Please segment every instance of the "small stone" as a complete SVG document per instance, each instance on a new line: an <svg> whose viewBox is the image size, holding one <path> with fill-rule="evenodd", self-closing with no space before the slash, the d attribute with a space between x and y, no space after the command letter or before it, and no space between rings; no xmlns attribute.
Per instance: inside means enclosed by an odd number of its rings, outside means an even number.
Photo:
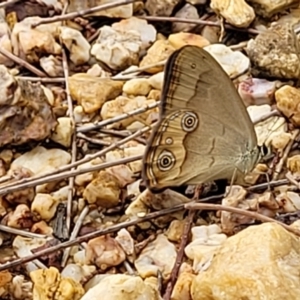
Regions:
<svg viewBox="0 0 300 300"><path fill-rule="evenodd" d="M233 51L228 47L222 44L215 44L207 46L203 48L210 53L222 67L225 71L230 77L236 77L241 74L243 74L248 68L249 70L250 62L249 58L239 51Z"/></svg>
<svg viewBox="0 0 300 300"><path fill-rule="evenodd" d="M254 9L257 14L258 15L266 18L270 18L276 14L278 13L282 13L286 10L292 7L295 7L300 4L298 0L250 0L248 1Z"/></svg>
<svg viewBox="0 0 300 300"><path fill-rule="evenodd" d="M130 17L132 18L125 19L120 21L120 22L112 24L112 28L119 31L126 31L135 30L139 32L141 37L142 44L141 46L142 50L148 49L156 39L156 36L157 32L154 26L147 23L147 21L134 17Z"/></svg>
<svg viewBox="0 0 300 300"><path fill-rule="evenodd" d="M247 4L244 0L211 0L210 7L218 14L225 18L228 23L234 26L241 28L247 28L252 22L255 18L255 13L252 7Z"/></svg>
<svg viewBox="0 0 300 300"><path fill-rule="evenodd" d="M43 53L43 56L48 54L59 55L61 54L61 47L56 41L54 36L51 32L43 30L39 30L39 28L31 28L27 22L29 23L31 22L25 19L15 25L12 32L12 36L13 45L19 45L14 48L14 54L20 57L25 57L26 60L31 63L38 63ZM53 25L53 30L55 27Z"/></svg>
<svg viewBox="0 0 300 300"><path fill-rule="evenodd" d="M293 155L292 157L288 158L287 162L287 166L289 170L293 175L298 176L300 175L300 156L299 154L297 155Z"/></svg>
<svg viewBox="0 0 300 300"><path fill-rule="evenodd" d="M1 114L0 125L1 129L0 134L0 148L8 144L15 145L20 145L28 143L32 141L40 141L50 136L52 129L55 127L56 123L55 117L44 90L41 84L37 83L31 83L25 80L17 80L13 77L5 66L0 65L0 104ZM22 120L22 126L20 126L20 120Z"/></svg>
<svg viewBox="0 0 300 300"><path fill-rule="evenodd" d="M129 4L117 5L115 7L87 14L87 16L103 16L109 18L129 18L132 16L133 12L133 5L134 4L130 3ZM90 1L72 0L74 1L70 1L70 3L68 6L68 12L73 12L84 11L93 7L108 4L112 4L110 3L116 2L116 4L120 1L118 0L100 0Z"/></svg>
<svg viewBox="0 0 300 300"><path fill-rule="evenodd" d="M255 78L247 78L247 79L241 82L238 87L238 91L242 99L246 106L251 105L258 105L267 104L271 105L273 102L277 82L275 81L269 81L265 79Z"/></svg>
<svg viewBox="0 0 300 300"><path fill-rule="evenodd" d="M204 270L208 266L216 251L222 244L227 238L227 236L221 232L220 227L215 224L199 226L192 227L192 240L185 248L185 253L188 258L193 261L193 271L197 273Z"/></svg>
<svg viewBox="0 0 300 300"><path fill-rule="evenodd" d="M123 70L127 68L132 65L137 65L139 61L139 57L142 44L141 36L139 32L136 30L121 31L105 25L106 26L101 27L99 35L96 41L91 49L91 54L96 57L96 59L104 63L112 69L115 70Z"/></svg>
<svg viewBox="0 0 300 300"><path fill-rule="evenodd" d="M28 187L30 188L26 188L9 193L5 195L0 196L1 209L0 210L1 214L0 215L3 215L3 209L9 208L7 206L6 200L8 203L15 204L19 203L22 204L26 204L31 203L35 195L35 188L33 187ZM34 174L32 171L25 167L19 165L17 166L12 167L14 168L10 168L7 174L13 177L12 182L16 179L18 180L32 177Z"/></svg>
<svg viewBox="0 0 300 300"><path fill-rule="evenodd" d="M286 85L278 89L275 93L275 98L277 106L278 109L296 126L300 126L300 90L294 87L287 85Z"/></svg>
<svg viewBox="0 0 300 300"><path fill-rule="evenodd" d="M280 194L276 196L276 201L279 205L281 210L281 212L288 213L292 213L300 210L300 198L299 194L291 191L284 191L286 192L281 192Z"/></svg>
<svg viewBox="0 0 300 300"><path fill-rule="evenodd" d="M120 231L119 230L115 239L121 246L122 248L125 252L127 256L130 256L134 254L135 252L135 248L134 241L130 234L126 229L122 228Z"/></svg>
<svg viewBox="0 0 300 300"><path fill-rule="evenodd" d="M123 82L110 79L103 78L99 78L83 73L78 73L68 78L70 90L71 98L76 101L84 108L84 112L89 113L95 112L100 109L105 101L113 99L122 93Z"/></svg>
<svg viewBox="0 0 300 300"><path fill-rule="evenodd" d="M157 40L149 49L146 55L142 60L139 67L143 67L159 63L166 60L174 51L176 49L166 40ZM163 66L155 66L157 67L152 67L144 71L151 74L154 74L163 71Z"/></svg>
<svg viewBox="0 0 300 300"><path fill-rule="evenodd" d="M179 4L180 0L147 0L145 6L146 10L148 11L150 15L155 16L171 16L172 12L173 12L175 7Z"/></svg>
<svg viewBox="0 0 300 300"><path fill-rule="evenodd" d="M148 81L153 88L157 90L161 91L163 86L164 72L161 72L157 73L151 76L148 80Z"/></svg>
<svg viewBox="0 0 300 300"><path fill-rule="evenodd" d="M160 271L164 279L166 280L169 278L175 262L177 254L174 244L170 243L167 239L164 234L159 234L154 241L149 243L142 251L139 256L135 261L134 264L138 272L142 278L153 276L157 276L157 272Z"/></svg>
<svg viewBox="0 0 300 300"><path fill-rule="evenodd" d="M191 272L181 272L178 277L176 281L175 285L172 292L171 299L174 300L192 300L190 293L191 284L196 276L196 275Z"/></svg>
<svg viewBox="0 0 300 300"><path fill-rule="evenodd" d="M263 116L270 113L272 109L270 105L264 104L266 105L257 105L247 106L247 110L252 121L255 125L255 130L257 137L258 145L264 145L269 146L273 139L275 137L279 134L285 133L287 129L287 126L285 118L280 116L271 116L263 121L257 122Z"/></svg>
<svg viewBox="0 0 300 300"><path fill-rule="evenodd" d="M291 140L292 136L291 133L285 132L281 132L283 133L278 133L277 135L273 136L271 143L272 147L277 150L280 155L282 154L285 148Z"/></svg>
<svg viewBox="0 0 300 300"><path fill-rule="evenodd" d="M63 299L70 300L79 300L83 296L85 292L81 284L77 281L71 278L67 278L61 277L59 270L53 267L48 268L50 269L40 269L30 272L30 278L34 284L33 291L34 299L39 300Z"/></svg>
<svg viewBox="0 0 300 300"><path fill-rule="evenodd" d="M247 210L251 209L250 201L247 197L247 191L242 187L238 185L233 185L226 197L222 199L222 205L240 208ZM252 217L227 211L221 211L221 219L222 229L224 233L229 234L233 234L236 227L237 229L239 225L247 224L254 222Z"/></svg>
<svg viewBox="0 0 300 300"><path fill-rule="evenodd" d="M90 57L90 49L91 47L87 40L84 37L80 31L69 27L63 26L62 26L58 29L60 29L60 35L62 42L68 50L69 52L69 58L77 67L77 65L81 65L89 61Z"/></svg>
<svg viewBox="0 0 300 300"><path fill-rule="evenodd" d="M12 228L23 229L27 229L32 227L33 223L33 215L31 211L27 205L23 204L19 204L17 207L6 216L7 221L6 225ZM4 217L3 222L5 219Z"/></svg>
<svg viewBox="0 0 300 300"><path fill-rule="evenodd" d="M53 218L56 212L57 207L59 203L56 198L48 194L37 193L32 203L31 208L32 211L36 216L38 220L43 219L41 220L49 221Z"/></svg>
<svg viewBox="0 0 300 300"><path fill-rule="evenodd" d="M8 174L13 174L14 171L19 168L26 168L30 170L35 176L46 173L51 172L55 172L58 168L63 166L67 164L71 161L71 155L66 151L59 149L53 148L49 150L43 147L39 146L34 148L30 151L23 154L14 160L11 165ZM36 189L37 192L46 192L52 191L57 184L56 180L55 182L47 183L37 186Z"/></svg>
<svg viewBox="0 0 300 300"><path fill-rule="evenodd" d="M177 12L174 17L178 18L189 19L193 19L198 20L199 18L198 12L195 6L192 5L188 3L187 3L178 11ZM173 22L172 25L172 32L176 33L177 32L188 32L195 28L198 25L196 24L187 23L177 22Z"/></svg>
<svg viewBox="0 0 300 300"><path fill-rule="evenodd" d="M61 272L62 279L63 278L71 278L76 281L79 282L85 282L90 278L96 273L96 269L95 266L90 266L77 264L73 263L69 263Z"/></svg>
<svg viewBox="0 0 300 300"><path fill-rule="evenodd" d="M178 49L186 45L194 45L202 48L206 46L210 45L210 42L205 38L200 35L186 32L181 32L177 33L169 35L168 39L171 45L176 49Z"/></svg>
<svg viewBox="0 0 300 300"><path fill-rule="evenodd" d="M92 76L95 77L106 78L110 78L111 76L111 74L110 73L105 71L97 62L96 64L92 65L92 67L91 68L87 70L87 74Z"/></svg>
<svg viewBox="0 0 300 300"><path fill-rule="evenodd" d="M98 175L92 182L88 184L83 193L84 200L85 198L89 204L94 204L94 203L98 206L105 208L111 208L117 206L119 202L120 188L117 180L114 176L110 174L105 171L100 171Z"/></svg>
<svg viewBox="0 0 300 300"><path fill-rule="evenodd" d="M156 101L159 101L161 97L161 91L159 90L154 90L154 89L150 91L147 97L148 99L152 99Z"/></svg>
<svg viewBox="0 0 300 300"><path fill-rule="evenodd" d="M285 80L290 79L298 79L300 75L300 64L299 51L300 45L296 33L294 32L294 28L291 24L287 23L282 24L272 23L268 29L259 33L254 40L253 38L248 42L246 50L249 57L253 65L252 73L255 75L264 75L264 76L281 78Z"/></svg>
<svg viewBox="0 0 300 300"><path fill-rule="evenodd" d="M42 57L40 60L40 65L45 72L51 77L63 77L64 75L63 69L62 62L54 56L52 55L51 55L47 57Z"/></svg>
<svg viewBox="0 0 300 300"><path fill-rule="evenodd" d="M79 186L84 186L89 183L96 177L98 172L96 171L92 172L87 172L76 176L75 179L75 184ZM77 167L78 170L82 169L92 167L99 164L103 163L103 160L99 157L82 164Z"/></svg>
<svg viewBox="0 0 300 300"><path fill-rule="evenodd" d="M143 96L138 96L132 99L123 96L119 96L114 100L105 102L101 110L101 116L103 120L112 118L139 108L146 107L151 104L156 103L156 101L150 99L150 100ZM111 128L125 128L136 120L134 117L130 117L115 123L111 125ZM152 109L138 115L140 119L146 120L149 115L158 109Z"/></svg>
<svg viewBox="0 0 300 300"><path fill-rule="evenodd" d="M31 232L45 235L50 236L52 236L53 232L53 228L48 225L45 221L42 221L34 223L30 230Z"/></svg>
<svg viewBox="0 0 300 300"><path fill-rule="evenodd" d="M136 144L128 145L128 147L125 147L124 150L124 158L126 157L130 157L140 155L138 154L144 153L146 146L142 144L138 143ZM133 173L138 173L142 171L142 160L138 160L128 163L128 165L129 167Z"/></svg>
<svg viewBox="0 0 300 300"><path fill-rule="evenodd" d="M156 210L160 210L174 207L180 204L184 204L190 202L191 200L183 195L177 192L170 189L166 189L166 190L160 193L156 194L152 193L147 189L141 193L136 199L138 201L140 200L145 203L148 207L152 207Z"/></svg>
<svg viewBox="0 0 300 300"><path fill-rule="evenodd" d="M104 270L110 267L118 265L125 261L126 256L122 248L116 240L108 235L102 236L89 240L87 244L86 251L86 260L87 264L94 264L101 269Z"/></svg>
<svg viewBox="0 0 300 300"><path fill-rule="evenodd" d="M151 88L149 81L145 78L134 78L136 79L132 79L126 82L123 87L123 92L127 94L128 95L134 95L136 96L141 95L145 95L145 96L150 92Z"/></svg>
<svg viewBox="0 0 300 300"><path fill-rule="evenodd" d="M110 274L104 278L96 285L87 291L87 293L80 300L98 300L100 295L105 295L105 300L131 300L135 299L152 300L162 300L158 292L158 288L146 283L140 277L122 274Z"/></svg>
<svg viewBox="0 0 300 300"><path fill-rule="evenodd" d="M204 272L200 272L192 282L191 291L192 300L208 299L215 300L223 299L226 294L226 300L233 300L246 298L251 299L270 299L274 300L287 299L298 299L300 291L299 283L300 261L300 242L298 238L278 224L269 222L259 225L250 226L237 234L228 238L216 252L209 266Z"/></svg>
<svg viewBox="0 0 300 300"><path fill-rule="evenodd" d="M62 145L67 148L68 147L70 147L72 138L73 130L72 122L70 118L66 117L57 118L58 124L55 129L55 132L52 134L51 139L55 142Z"/></svg>
<svg viewBox="0 0 300 300"><path fill-rule="evenodd" d="M185 223L186 225L186 220L176 220L172 221L168 229L167 234L168 239L173 242L180 242L181 239L184 231Z"/></svg>

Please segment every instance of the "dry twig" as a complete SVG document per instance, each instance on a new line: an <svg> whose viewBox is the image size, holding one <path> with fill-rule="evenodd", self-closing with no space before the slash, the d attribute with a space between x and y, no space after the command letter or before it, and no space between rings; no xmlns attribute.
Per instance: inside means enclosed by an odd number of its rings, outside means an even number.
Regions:
<svg viewBox="0 0 300 300"><path fill-rule="evenodd" d="M167 214L171 214L180 210L184 209L184 204L181 204L174 207L162 210L156 212L150 213L143 217L136 217L136 219L128 221L113 225L107 228L98 230L79 237L73 240L67 241L37 252L32 255L14 260L10 262L0 265L0 271L6 270L17 266L24 263L31 261L45 255L48 255L54 252L85 242L97 237L116 232L123 228L127 228L131 226L163 216ZM219 196L213 196L198 200L200 201L209 201L221 199L223 195Z"/></svg>
<svg viewBox="0 0 300 300"><path fill-rule="evenodd" d="M164 300L168 300L171 299L171 295L177 279L179 271L183 261L184 255L184 250L188 242L189 235L193 222L194 217L196 211L194 211L190 210L186 221L183 234L181 240L175 263L171 273L171 278L167 286L167 288L163 298Z"/></svg>
<svg viewBox="0 0 300 300"><path fill-rule="evenodd" d="M5 49L4 47L0 47L0 53L4 56L15 62L17 64L27 69L39 77L47 77L49 76L45 73L34 67L34 66L20 58L16 56L10 52Z"/></svg>
<svg viewBox="0 0 300 300"><path fill-rule="evenodd" d="M70 13L68 14L61 15L48 18L45 18L36 23L31 26L34 27L38 26L42 24L47 24L56 22L60 21L64 21L73 19L77 17L80 17L97 12L108 9L132 3L139 1L140 0L120 0L119 2L115 2L97 6L88 9Z"/></svg>
<svg viewBox="0 0 300 300"><path fill-rule="evenodd" d="M185 209L198 210L215 210L226 211L230 212L247 216L260 221L263 222L273 222L278 224L290 232L298 236L300 236L300 230L297 229L285 224L281 222L263 215L256 212L249 211L241 209L234 207L226 206L217 204L195 203L189 203L185 204Z"/></svg>

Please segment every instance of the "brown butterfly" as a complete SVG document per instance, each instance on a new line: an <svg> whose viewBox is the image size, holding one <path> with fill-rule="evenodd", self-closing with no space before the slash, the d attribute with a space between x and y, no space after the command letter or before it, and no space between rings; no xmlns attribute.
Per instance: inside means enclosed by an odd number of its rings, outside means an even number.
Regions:
<svg viewBox="0 0 300 300"><path fill-rule="evenodd" d="M187 45L176 51L170 56L165 66L164 81L161 99L159 122L152 132L144 155L142 175L147 187L153 192L158 192L168 187L179 186L185 184L198 184L219 179L231 179L235 172L237 181L253 169L260 157L260 148L257 144L257 138L251 121L244 104L230 78L216 60L205 50L196 46Z"/></svg>

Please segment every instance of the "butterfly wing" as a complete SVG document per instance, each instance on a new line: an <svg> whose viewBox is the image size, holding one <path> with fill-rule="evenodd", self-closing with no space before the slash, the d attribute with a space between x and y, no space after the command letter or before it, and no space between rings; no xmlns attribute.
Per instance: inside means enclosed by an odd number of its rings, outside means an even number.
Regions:
<svg viewBox="0 0 300 300"><path fill-rule="evenodd" d="M159 124L154 128L145 152L143 168L143 176L148 187L152 190L159 190L169 186L178 186L184 184L198 184L202 182L224 178L230 179L235 169L242 174L251 170L258 159L257 141L253 126L246 109L236 89L227 74L214 58L206 51L196 46L184 46L170 56L165 67L164 84L161 100Z"/></svg>

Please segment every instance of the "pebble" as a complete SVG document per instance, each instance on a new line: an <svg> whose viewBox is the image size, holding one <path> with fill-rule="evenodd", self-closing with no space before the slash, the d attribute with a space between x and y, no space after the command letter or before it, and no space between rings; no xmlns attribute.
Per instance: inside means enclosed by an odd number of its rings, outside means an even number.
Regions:
<svg viewBox="0 0 300 300"><path fill-rule="evenodd" d="M248 70L250 66L250 62L249 58L239 51L233 51L228 47L222 44L212 44L214 45L209 45L204 47L205 50L210 53L223 68L225 72L230 76L228 77L236 77L242 74L247 70Z"/></svg>
<svg viewBox="0 0 300 300"><path fill-rule="evenodd" d="M171 45L169 41L165 40L158 40L154 42L154 44L148 49L147 53L142 59L139 66L143 67L159 63L166 60L169 56L170 55L174 52L175 48ZM148 68L145 72L152 74L154 74L163 71L164 66L156 66L154 67Z"/></svg>
<svg viewBox="0 0 300 300"><path fill-rule="evenodd" d="M117 206L119 202L120 191L120 187L117 178L111 174L105 171L100 171L96 177L88 184L84 190L83 195L84 199L90 204L95 204L101 208L111 208Z"/></svg>
<svg viewBox="0 0 300 300"><path fill-rule="evenodd" d="M116 240L108 235L102 236L89 240L87 244L86 251L86 262L89 264L95 264L99 269L105 270L110 267L118 265L125 261L126 255L122 248Z"/></svg>
<svg viewBox="0 0 300 300"><path fill-rule="evenodd" d="M135 261L134 264L138 272L142 278L153 276L157 276L157 272L161 272L164 279L169 278L177 255L175 245L169 242L165 235L159 234L154 241L149 243L142 251L139 256Z"/></svg>
<svg viewBox="0 0 300 300"><path fill-rule="evenodd" d="M191 287L191 295L193 300L208 299L216 300L223 299L225 294L227 300L233 300L242 298L246 296L250 299L261 299L267 296L270 299L277 300L285 298L290 299L297 299L300 291L298 283L298 277L300 262L300 243L297 237L276 223L265 223L260 225L254 225L250 226L226 240L216 252L209 266L205 272L200 272L193 281Z"/></svg>
<svg viewBox="0 0 300 300"><path fill-rule="evenodd" d="M123 70L127 68L132 65L137 65L139 62L139 55L142 45L141 34L136 30L117 30L109 26L102 26L99 35L96 41L93 45L91 49L91 53L96 59L105 64L114 70Z"/></svg>
<svg viewBox="0 0 300 300"><path fill-rule="evenodd" d="M165 16L167 17L171 15L174 10L174 9L180 2L180 0L146 0L145 7L149 14L153 16Z"/></svg>
<svg viewBox="0 0 300 300"><path fill-rule="evenodd" d="M273 17L276 13L281 13L292 7L299 5L299 2L296 0L249 0L250 5L255 9L256 14L262 17L269 18Z"/></svg>
<svg viewBox="0 0 300 300"><path fill-rule="evenodd" d="M297 88L287 85L286 85L278 89L275 93L275 98L277 106L277 107L295 126L299 126L300 124L300 90Z"/></svg>
<svg viewBox="0 0 300 300"><path fill-rule="evenodd" d="M273 77L286 80L291 79L298 79L300 75L300 59L298 54L299 42L296 34L294 31L293 27L290 23L278 24L274 21L269 28L261 32L253 39L249 40L246 50L254 69L252 72L255 75L263 75L267 77Z"/></svg>
<svg viewBox="0 0 300 300"><path fill-rule="evenodd" d="M99 283L92 288L90 288L86 294L80 300L98 300L100 295L105 295L105 300L120 300L118 299L126 300L130 300L134 299L141 300L162 300L158 292L157 287L154 287L147 283L137 276L133 276L122 274L112 274L102 279Z"/></svg>
<svg viewBox="0 0 300 300"><path fill-rule="evenodd" d="M255 13L254 9L243 0L211 0L210 6L215 12L219 14L230 24L236 27L242 28L246 28L252 23L255 18Z"/></svg>
<svg viewBox="0 0 300 300"><path fill-rule="evenodd" d="M78 102L83 108L85 113L92 113L100 109L106 101L114 98L121 94L123 86L123 82L117 81L111 79L99 78L83 73L78 73L68 78L70 92L72 99Z"/></svg>
<svg viewBox="0 0 300 300"><path fill-rule="evenodd" d="M116 5L115 7L109 9L101 10L88 14L90 16L101 16L113 18L129 18L132 16L133 12L133 5L134 4L130 3L129 4L119 5L121 6ZM91 1L93 2L87 1L75 0L70 2L70 6L69 4L68 7L67 11L70 12L77 12L83 10L89 9L96 6L108 4L115 2L119 2L119 0L101 0Z"/></svg>

